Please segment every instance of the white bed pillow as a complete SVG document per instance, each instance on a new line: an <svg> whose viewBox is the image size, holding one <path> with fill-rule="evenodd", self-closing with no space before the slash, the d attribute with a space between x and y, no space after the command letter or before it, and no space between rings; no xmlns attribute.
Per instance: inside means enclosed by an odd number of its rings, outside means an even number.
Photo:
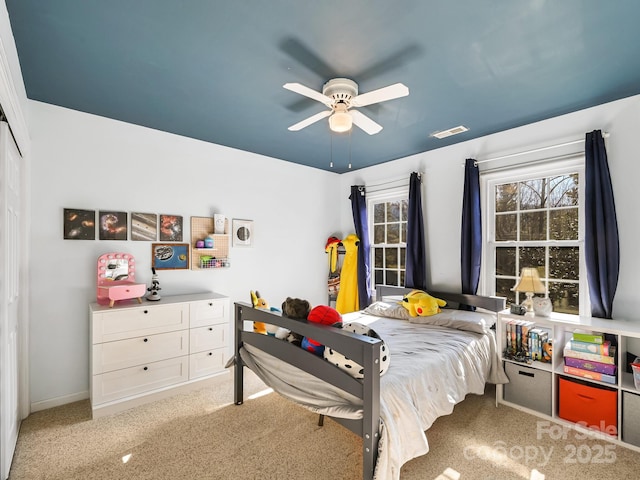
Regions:
<svg viewBox="0 0 640 480"><path fill-rule="evenodd" d="M364 309L363 313L369 314L374 316L397 319L410 320L410 315L407 309L403 307L400 303L393 301L378 301L373 303Z"/></svg>
<svg viewBox="0 0 640 480"><path fill-rule="evenodd" d="M495 314L484 312L475 312L462 310L444 309L442 312L432 316L416 317L409 317L408 320L412 323L421 324L425 324L441 326L478 333L487 333L491 327L496 323Z"/></svg>

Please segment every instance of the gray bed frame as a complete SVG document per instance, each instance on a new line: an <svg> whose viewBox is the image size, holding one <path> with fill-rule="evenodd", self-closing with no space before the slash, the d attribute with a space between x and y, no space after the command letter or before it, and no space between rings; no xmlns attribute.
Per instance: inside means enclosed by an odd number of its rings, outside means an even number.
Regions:
<svg viewBox="0 0 640 480"><path fill-rule="evenodd" d="M248 303L235 302L234 401L237 406L243 404L243 363L239 352L244 344L249 344L271 355L351 394L363 401L363 417L357 420L331 417L338 422L362 438L363 442L363 480L373 480L378 450L380 406L380 380L379 369L381 340L345 331L331 327L288 318L277 312L264 309L257 309ZM323 359L292 344L274 337L243 330L244 322L262 322L285 328L310 338L341 353L364 367L364 379L356 379ZM505 298L436 292L429 292L433 296L446 300L449 306L464 305L473 306L496 312L505 309ZM392 295L403 295L413 289L397 287L376 286L377 300Z"/></svg>

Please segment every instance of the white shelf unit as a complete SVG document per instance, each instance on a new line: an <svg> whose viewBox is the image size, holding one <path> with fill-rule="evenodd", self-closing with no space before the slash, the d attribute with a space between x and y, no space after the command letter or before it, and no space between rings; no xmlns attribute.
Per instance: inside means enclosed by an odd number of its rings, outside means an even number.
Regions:
<svg viewBox="0 0 640 480"><path fill-rule="evenodd" d="M626 371L628 340L640 338L640 321L610 320L599 318L562 314L553 312L550 317L541 317L530 314L516 315L504 310L498 314L498 321L496 330L500 354L510 380L509 384L496 386L496 404L504 404L576 429L588 432L584 427L559 417L560 402L559 387L560 379L576 380L587 387L592 387L615 393L616 423L616 431L611 434L598 433L600 437L640 452L640 390L635 388L632 374ZM565 344L572 338L572 333L577 329L611 335L617 344L615 359L617 371L615 384L585 378L565 373L563 352ZM507 322L519 320L529 321L551 332L553 347L552 359L550 363L543 363L536 360L529 363L522 363L505 357L504 353L507 345Z"/></svg>
<svg viewBox="0 0 640 480"><path fill-rule="evenodd" d="M90 321L90 395L93 419L182 392L202 387L204 383L212 381L215 377L226 374L225 364L231 354L230 298L210 292L199 294L164 296L158 301L146 301L142 304L120 302L112 307L93 303L89 305Z"/></svg>

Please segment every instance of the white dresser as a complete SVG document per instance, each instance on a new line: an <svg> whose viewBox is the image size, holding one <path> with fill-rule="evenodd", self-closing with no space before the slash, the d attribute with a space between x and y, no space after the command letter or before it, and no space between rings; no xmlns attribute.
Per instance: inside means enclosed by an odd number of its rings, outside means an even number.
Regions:
<svg viewBox="0 0 640 480"><path fill-rule="evenodd" d="M112 308L94 303L90 305L91 370L90 390L92 413L95 418L127 409L145 403L199 387L216 376L227 373L224 367L227 359L231 356L230 333L230 299L215 293L203 293L165 297L156 302L117 304Z"/></svg>

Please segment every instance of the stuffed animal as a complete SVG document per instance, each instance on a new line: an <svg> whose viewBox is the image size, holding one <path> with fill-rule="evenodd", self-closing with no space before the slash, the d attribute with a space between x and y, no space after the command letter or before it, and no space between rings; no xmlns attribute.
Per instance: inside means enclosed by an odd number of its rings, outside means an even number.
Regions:
<svg viewBox="0 0 640 480"><path fill-rule="evenodd" d="M269 309L269 305L264 299L260 297L259 291L250 291L251 296L252 304L254 308L258 308ZM253 329L255 333L263 334L267 333L266 329L266 325L262 322L253 322Z"/></svg>
<svg viewBox="0 0 640 480"><path fill-rule="evenodd" d="M362 366L348 358L331 348L328 347L324 349L324 358L331 363L356 378L360 379L364 378L364 370ZM372 329L365 325L357 322L344 323L342 327L344 330L378 339L380 339L379 335ZM388 370L390 362L390 353L383 339L380 349L380 373L381 377Z"/></svg>
<svg viewBox="0 0 640 480"><path fill-rule="evenodd" d="M311 310L311 304L306 300L288 297L282 304L282 314L289 318L299 320L306 320ZM285 338L288 342L300 347L303 337L303 336L289 330Z"/></svg>
<svg viewBox="0 0 640 480"><path fill-rule="evenodd" d="M311 323L317 323L342 328L342 318L340 313L334 308L325 305L321 305L313 308L308 314L307 321ZM322 357L324 353L325 347L316 341L310 338L304 337L301 344L302 348L317 355Z"/></svg>
<svg viewBox="0 0 640 480"><path fill-rule="evenodd" d="M412 317L423 316L430 316L441 312L440 307L446 306L446 301L436 298L421 290L414 290L404 296L401 303L403 307L407 309Z"/></svg>
<svg viewBox="0 0 640 480"><path fill-rule="evenodd" d="M274 336L281 334L280 330L286 330L274 325L266 324L262 322L254 322L253 329L254 327L254 332ZM281 311L274 307L270 307L266 300L260 297L259 291L251 291L252 305L256 308L266 309L272 311Z"/></svg>

